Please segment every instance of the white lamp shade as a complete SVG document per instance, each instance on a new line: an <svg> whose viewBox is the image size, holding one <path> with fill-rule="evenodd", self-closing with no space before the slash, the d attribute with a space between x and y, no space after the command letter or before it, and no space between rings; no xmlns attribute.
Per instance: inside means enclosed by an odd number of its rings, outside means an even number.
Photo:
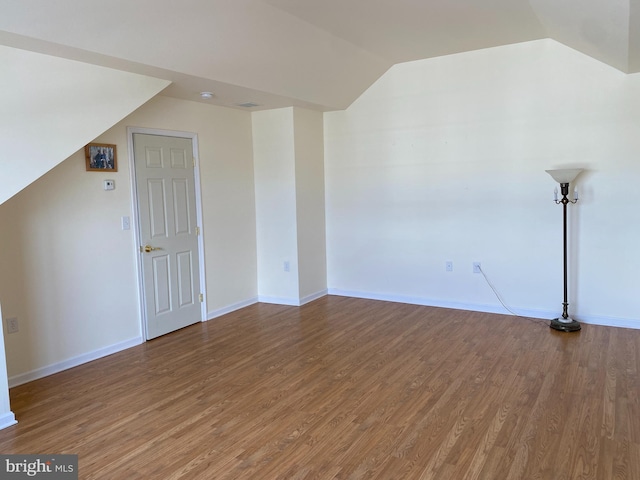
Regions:
<svg viewBox="0 0 640 480"><path fill-rule="evenodd" d="M569 183L573 181L584 169L557 169L555 170L545 170L555 181L561 184L565 183Z"/></svg>

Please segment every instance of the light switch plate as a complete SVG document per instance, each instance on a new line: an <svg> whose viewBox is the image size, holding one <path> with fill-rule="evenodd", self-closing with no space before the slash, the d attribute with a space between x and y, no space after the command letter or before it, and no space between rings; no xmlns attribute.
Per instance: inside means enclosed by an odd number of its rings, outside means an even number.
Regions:
<svg viewBox="0 0 640 480"><path fill-rule="evenodd" d="M108 180L104 180L104 189L105 191L114 190L115 188L115 181L111 179L106 179Z"/></svg>

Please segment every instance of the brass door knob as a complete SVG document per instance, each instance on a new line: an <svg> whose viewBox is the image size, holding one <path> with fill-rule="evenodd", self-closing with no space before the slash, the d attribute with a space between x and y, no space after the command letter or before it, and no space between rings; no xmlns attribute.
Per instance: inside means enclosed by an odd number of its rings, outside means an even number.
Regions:
<svg viewBox="0 0 640 480"><path fill-rule="evenodd" d="M155 250L160 250L162 249L158 247L154 247L149 245L145 245L144 247L140 247L141 251L146 252L144 253L149 253Z"/></svg>

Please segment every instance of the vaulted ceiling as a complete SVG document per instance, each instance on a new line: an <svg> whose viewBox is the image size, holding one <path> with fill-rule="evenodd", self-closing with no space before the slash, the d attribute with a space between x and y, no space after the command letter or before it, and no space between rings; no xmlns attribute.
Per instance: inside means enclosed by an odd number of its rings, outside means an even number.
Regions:
<svg viewBox="0 0 640 480"><path fill-rule="evenodd" d="M215 95L210 103L234 107L241 103L252 102L260 105L256 109L295 105L322 110L344 109L393 64L543 38L551 38L624 72L633 73L640 71L640 0L179 0L0 0L0 44L169 79L173 82L162 94L201 102L199 91L212 91Z"/></svg>

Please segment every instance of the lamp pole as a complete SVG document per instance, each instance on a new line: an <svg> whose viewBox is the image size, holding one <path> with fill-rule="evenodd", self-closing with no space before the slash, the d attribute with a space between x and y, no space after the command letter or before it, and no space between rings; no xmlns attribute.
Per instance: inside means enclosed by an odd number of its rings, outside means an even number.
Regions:
<svg viewBox="0 0 640 480"><path fill-rule="evenodd" d="M583 169L564 169L560 170L546 170L560 185L562 198L558 200L556 187L554 194L554 203L563 205L563 277L564 285L563 308L561 317L551 320L550 327L558 331L569 332L579 331L581 327L580 323L569 316L568 311L568 260L567 237L567 205L570 203L576 204L578 200L578 196L577 187L574 191L574 200L568 199L570 181L571 183Z"/></svg>

